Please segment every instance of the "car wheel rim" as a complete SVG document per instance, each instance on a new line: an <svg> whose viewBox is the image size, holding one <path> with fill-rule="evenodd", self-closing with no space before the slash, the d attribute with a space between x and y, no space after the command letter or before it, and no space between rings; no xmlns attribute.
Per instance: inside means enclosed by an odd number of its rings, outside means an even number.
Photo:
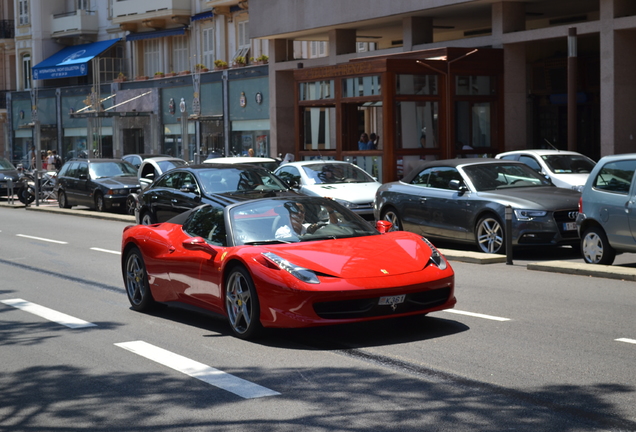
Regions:
<svg viewBox="0 0 636 432"><path fill-rule="evenodd" d="M58 200L59 200L60 207L65 207L66 203L66 198L64 194L65 193L60 193L59 196Z"/></svg>
<svg viewBox="0 0 636 432"><path fill-rule="evenodd" d="M392 224L391 230L389 231L397 231L401 229L400 224L399 218L396 213L392 212L393 211L389 211L385 214L384 219Z"/></svg>
<svg viewBox="0 0 636 432"><path fill-rule="evenodd" d="M98 195L96 199L96 207L98 211L103 211L103 197L100 195Z"/></svg>
<svg viewBox="0 0 636 432"><path fill-rule="evenodd" d="M602 259L603 253L603 244L599 236L595 233L589 233L584 237L583 244L583 254L586 261L590 263L598 263Z"/></svg>
<svg viewBox="0 0 636 432"><path fill-rule="evenodd" d="M228 281L226 292L226 307L230 324L235 331L240 334L244 333L250 328L251 322L251 296L247 279L238 271L232 274Z"/></svg>
<svg viewBox="0 0 636 432"><path fill-rule="evenodd" d="M137 254L133 253L128 258L126 269L126 285L129 297L132 303L137 306L143 301L145 294L146 287L145 274L140 258Z"/></svg>
<svg viewBox="0 0 636 432"><path fill-rule="evenodd" d="M134 213L135 207L135 203L133 199L131 198L129 198L127 202L127 212L129 215L133 215Z"/></svg>
<svg viewBox="0 0 636 432"><path fill-rule="evenodd" d="M151 218L149 214L144 214L143 218L142 219L142 225L151 225L152 223L152 222Z"/></svg>
<svg viewBox="0 0 636 432"><path fill-rule="evenodd" d="M483 252L490 253L496 253L503 247L503 229L500 223L493 218L483 219L478 228L478 245Z"/></svg>

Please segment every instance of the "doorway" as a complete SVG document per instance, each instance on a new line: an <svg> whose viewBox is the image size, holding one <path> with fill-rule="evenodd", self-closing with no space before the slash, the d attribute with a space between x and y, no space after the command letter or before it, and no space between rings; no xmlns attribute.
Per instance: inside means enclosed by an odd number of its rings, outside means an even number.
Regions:
<svg viewBox="0 0 636 432"><path fill-rule="evenodd" d="M140 154L144 153L144 138L143 129L123 129L123 154Z"/></svg>

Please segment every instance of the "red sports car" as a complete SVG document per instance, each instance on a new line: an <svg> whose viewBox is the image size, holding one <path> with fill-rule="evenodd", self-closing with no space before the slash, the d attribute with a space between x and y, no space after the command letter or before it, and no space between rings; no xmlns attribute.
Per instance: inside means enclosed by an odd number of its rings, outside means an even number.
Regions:
<svg viewBox="0 0 636 432"><path fill-rule="evenodd" d="M454 294L454 273L448 262L428 240L416 234L399 231L389 232L390 222L378 221L376 228L333 200L317 197L297 197L261 198L217 207L207 203L160 224L128 226L122 234L122 273L128 297L134 310L147 310L157 302L182 302L226 315L233 332L239 338L253 338L262 327L302 327L346 323L427 313L453 307L456 302Z"/></svg>

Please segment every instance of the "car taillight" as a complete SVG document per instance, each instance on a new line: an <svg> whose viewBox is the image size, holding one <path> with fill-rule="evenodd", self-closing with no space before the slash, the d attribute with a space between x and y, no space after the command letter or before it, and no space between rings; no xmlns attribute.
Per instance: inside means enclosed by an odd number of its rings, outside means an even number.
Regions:
<svg viewBox="0 0 636 432"><path fill-rule="evenodd" d="M580 197L578 204L578 211L579 213L583 213L583 206L582 197Z"/></svg>

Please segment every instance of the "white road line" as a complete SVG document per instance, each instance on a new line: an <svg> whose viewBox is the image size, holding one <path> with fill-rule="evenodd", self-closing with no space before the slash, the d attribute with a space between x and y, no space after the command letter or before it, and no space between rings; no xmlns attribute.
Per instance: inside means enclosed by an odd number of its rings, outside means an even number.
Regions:
<svg viewBox="0 0 636 432"><path fill-rule="evenodd" d="M195 361L163 349L142 341L130 341L132 342L115 343L115 345L125 349L163 365L212 385L235 394L246 399L279 395L280 393L274 391Z"/></svg>
<svg viewBox="0 0 636 432"><path fill-rule="evenodd" d="M112 254L121 255L121 253L120 251L116 251L99 248L92 247L91 250L108 253Z"/></svg>
<svg viewBox="0 0 636 432"><path fill-rule="evenodd" d="M620 339L615 339L615 341L623 342L627 343L636 344L636 340L634 339L622 338L618 338Z"/></svg>
<svg viewBox="0 0 636 432"><path fill-rule="evenodd" d="M481 318L498 321L508 321L511 319L507 318L499 317L488 315L477 313L468 312L454 309L448 309L443 311L445 312L457 314L464 315Z"/></svg>
<svg viewBox="0 0 636 432"><path fill-rule="evenodd" d="M78 328L93 327L97 325L51 309L18 298L18 299L1 300L0 302L14 307L57 323L74 329Z"/></svg>
<svg viewBox="0 0 636 432"><path fill-rule="evenodd" d="M20 234L16 234L16 236L26 238L37 240L54 243L61 244L68 244L68 242L61 241L49 239L38 237L31 236Z"/></svg>

